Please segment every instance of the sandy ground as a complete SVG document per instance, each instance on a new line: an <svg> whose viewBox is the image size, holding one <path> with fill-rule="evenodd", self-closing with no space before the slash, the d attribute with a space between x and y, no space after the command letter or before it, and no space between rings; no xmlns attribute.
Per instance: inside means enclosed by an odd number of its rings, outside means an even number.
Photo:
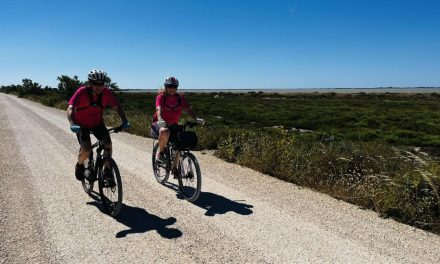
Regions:
<svg viewBox="0 0 440 264"><path fill-rule="evenodd" d="M201 166L203 178L202 193L198 201L190 203L182 199L177 190L177 182L173 179L166 187L158 184L153 175L150 161L152 140L123 133L113 134L114 154L123 178L124 205L120 214L113 218L101 212L99 203L83 191L81 185L74 177L74 167L78 145L74 134L70 132L65 112L5 94L0 94L0 197L0 263L439 263L440 237L436 235L387 219L382 219L374 213L295 185L283 182L255 171L219 160L211 155L195 152Z"/></svg>

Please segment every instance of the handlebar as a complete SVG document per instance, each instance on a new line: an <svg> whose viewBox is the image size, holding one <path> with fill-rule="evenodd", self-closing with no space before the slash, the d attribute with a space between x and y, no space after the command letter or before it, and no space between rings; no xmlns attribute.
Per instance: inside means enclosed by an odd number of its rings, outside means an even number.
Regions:
<svg viewBox="0 0 440 264"><path fill-rule="evenodd" d="M110 128L108 130L109 133L117 133L123 130L122 125L121 126Z"/></svg>
<svg viewBox="0 0 440 264"><path fill-rule="evenodd" d="M111 133L117 133L123 130L124 130L123 124L121 125L120 126L107 129L108 132ZM80 131L81 127L77 125L71 125L71 128L72 132L76 133L76 134L80 133ZM72 128L73 127L75 128Z"/></svg>
<svg viewBox="0 0 440 264"><path fill-rule="evenodd" d="M190 121L186 121L184 125L182 126L186 127L190 127L190 128L200 125L199 123Z"/></svg>
<svg viewBox="0 0 440 264"><path fill-rule="evenodd" d="M182 125L174 124L165 126L168 128L179 127L180 127L184 129L188 128L186 127L192 128L196 126L201 125L201 124L197 122L187 121L183 124Z"/></svg>

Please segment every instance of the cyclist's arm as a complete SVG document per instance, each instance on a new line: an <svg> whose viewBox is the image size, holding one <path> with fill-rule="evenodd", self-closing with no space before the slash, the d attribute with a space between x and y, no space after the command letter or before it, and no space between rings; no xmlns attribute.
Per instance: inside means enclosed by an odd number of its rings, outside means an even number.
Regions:
<svg viewBox="0 0 440 264"><path fill-rule="evenodd" d="M67 116L68 120L71 125L75 123L74 120L74 114L75 110L73 106L74 105L69 105L67 109Z"/></svg>
<svg viewBox="0 0 440 264"><path fill-rule="evenodd" d="M122 123L128 123L125 112L124 113L123 107L120 103L117 97L113 92L106 88L103 91L103 100L105 96L105 103L103 103L105 106L109 106L110 107L118 113L118 114L121 119Z"/></svg>
<svg viewBox="0 0 440 264"><path fill-rule="evenodd" d="M184 111L195 120L197 119L197 115L196 114L192 109L190 105L184 96L182 94L182 106Z"/></svg>
<svg viewBox="0 0 440 264"><path fill-rule="evenodd" d="M162 110L160 105L156 107L157 117L158 121L159 120L163 119L161 113L162 115Z"/></svg>
<svg viewBox="0 0 440 264"><path fill-rule="evenodd" d="M117 105L113 107L113 108L118 114L121 119L122 123L128 123L128 121L126 117L125 113L122 106L121 105Z"/></svg>
<svg viewBox="0 0 440 264"><path fill-rule="evenodd" d="M197 115L196 114L192 109L190 106L186 106L188 107L184 108L184 111L195 120L197 119Z"/></svg>

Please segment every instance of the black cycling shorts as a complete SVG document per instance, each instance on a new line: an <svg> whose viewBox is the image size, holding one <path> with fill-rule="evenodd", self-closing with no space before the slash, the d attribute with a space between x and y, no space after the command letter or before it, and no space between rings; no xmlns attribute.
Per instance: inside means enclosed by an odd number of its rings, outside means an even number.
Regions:
<svg viewBox="0 0 440 264"><path fill-rule="evenodd" d="M81 132L76 134L79 142L81 146L86 145L91 145L91 139L90 134L92 133L98 140L102 140L104 141L106 145L112 142L111 141L110 135L104 123L102 123L97 126L92 128L85 128L81 127Z"/></svg>
<svg viewBox="0 0 440 264"><path fill-rule="evenodd" d="M160 128L158 124L156 123L158 122L153 122L151 126L151 137L157 139L159 135L159 132Z"/></svg>
<svg viewBox="0 0 440 264"><path fill-rule="evenodd" d="M171 134L170 133L170 138L171 140L175 140L177 137L178 132L180 132L182 131L182 127L176 124L172 124L174 125L169 125L168 128ZM160 128L156 121L151 125L151 137L157 139L159 135L159 132Z"/></svg>

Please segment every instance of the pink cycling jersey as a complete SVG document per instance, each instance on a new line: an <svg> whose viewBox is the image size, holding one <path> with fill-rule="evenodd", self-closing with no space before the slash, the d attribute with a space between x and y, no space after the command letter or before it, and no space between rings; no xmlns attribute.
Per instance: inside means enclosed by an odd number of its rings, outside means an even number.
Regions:
<svg viewBox="0 0 440 264"><path fill-rule="evenodd" d="M161 105L161 115L163 119L168 124L177 124L182 113L182 108L186 109L190 106L183 95L184 94L178 95L179 94L171 95L167 95L160 93L162 94L157 95L156 100L156 108ZM152 121L157 121L157 114L156 112ZM180 105L178 99L180 95Z"/></svg>
<svg viewBox="0 0 440 264"><path fill-rule="evenodd" d="M102 115L103 109L107 106L114 107L120 105L118 100L106 86L102 91L101 104L102 105L92 106L91 105L88 89L92 89L83 85L82 87L78 88L74 95L73 95L69 101L69 105L72 105L75 110L76 107L76 112L74 116L74 121L82 127L87 128L92 128L98 125L103 122ZM93 102L97 102L99 95L94 95L92 92Z"/></svg>

